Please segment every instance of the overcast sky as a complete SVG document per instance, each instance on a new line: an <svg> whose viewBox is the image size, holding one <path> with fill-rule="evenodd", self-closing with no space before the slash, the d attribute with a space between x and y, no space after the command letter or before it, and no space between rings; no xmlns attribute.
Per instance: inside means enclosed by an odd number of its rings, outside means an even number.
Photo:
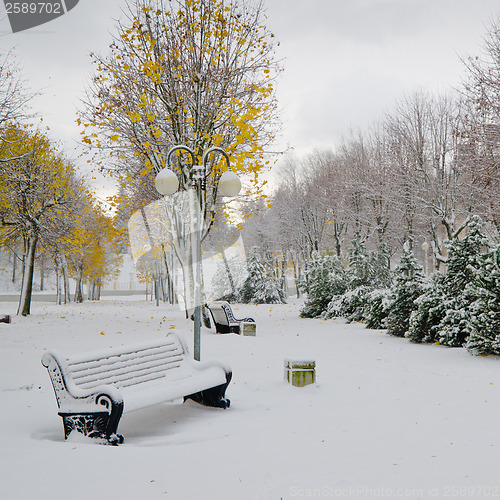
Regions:
<svg viewBox="0 0 500 500"><path fill-rule="evenodd" d="M464 71L460 56L480 53L480 45L490 21L500 13L499 0L265 0L269 27L280 41L279 56L284 58L284 71L280 79L278 95L283 112L283 128L280 147L291 146L301 156L315 148L333 148L350 129L362 129L391 109L395 101L417 89L442 91L458 85ZM125 0L80 0L79 4L65 15L43 26L15 34L11 34L3 3L0 7L0 47L4 50L13 48L33 90L43 90L43 95L34 106L52 130L53 136L62 140L69 154L79 140L79 131L75 123L75 112L92 70L88 53L95 51L105 54Z"/></svg>

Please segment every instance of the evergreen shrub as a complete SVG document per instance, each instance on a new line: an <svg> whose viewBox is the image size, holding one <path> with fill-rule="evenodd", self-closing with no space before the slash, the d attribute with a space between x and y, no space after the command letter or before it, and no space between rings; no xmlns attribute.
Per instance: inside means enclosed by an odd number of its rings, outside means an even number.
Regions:
<svg viewBox="0 0 500 500"><path fill-rule="evenodd" d="M470 312L467 318L471 332L470 336L465 345L468 351L475 355L500 354L500 245L479 257L476 277L468 286L467 292L471 300Z"/></svg>
<svg viewBox="0 0 500 500"><path fill-rule="evenodd" d="M239 293L240 301L244 303L262 304L279 303L286 303L285 293L282 288L280 280L273 277L268 274L265 267L262 263L257 252L254 249L248 259L247 266L248 275Z"/></svg>
<svg viewBox="0 0 500 500"><path fill-rule="evenodd" d="M400 263L395 271L395 283L391 290L391 301L388 312L386 321L388 333L393 335L402 337L408 332L411 313L416 309L416 299L422 294L424 290L423 286L425 278L422 268L415 258L412 252L405 250L401 258Z"/></svg>
<svg viewBox="0 0 500 500"><path fill-rule="evenodd" d="M303 308L300 313L300 317L307 317L312 318L320 316L327 308L329 303L335 295L342 295L347 289L350 281L348 272L338 257L329 255L322 255L315 252L306 266L305 275L305 279L302 285L302 291L308 294Z"/></svg>

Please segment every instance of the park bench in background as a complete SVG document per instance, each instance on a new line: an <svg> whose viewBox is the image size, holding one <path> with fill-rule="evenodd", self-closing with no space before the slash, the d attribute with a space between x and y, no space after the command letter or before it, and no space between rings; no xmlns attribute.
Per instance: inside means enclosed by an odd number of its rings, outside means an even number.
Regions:
<svg viewBox="0 0 500 500"><path fill-rule="evenodd" d="M235 318L231 307L229 303L225 301L215 301L208 304L207 305L212 317L217 333L235 333L245 335L250 335L255 336L256 332L256 324L254 319L250 317L239 319Z"/></svg>
<svg viewBox="0 0 500 500"><path fill-rule="evenodd" d="M89 437L103 439L112 444L123 443L123 437L117 434L118 423L123 413L182 398L191 399L206 406L228 408L231 402L225 398L225 392L233 373L220 363L194 361L190 358L184 341L173 331L165 337L150 341L71 356L62 355L53 351L44 353L42 363L48 370L54 389L60 416L62 416L66 440L73 430Z"/></svg>

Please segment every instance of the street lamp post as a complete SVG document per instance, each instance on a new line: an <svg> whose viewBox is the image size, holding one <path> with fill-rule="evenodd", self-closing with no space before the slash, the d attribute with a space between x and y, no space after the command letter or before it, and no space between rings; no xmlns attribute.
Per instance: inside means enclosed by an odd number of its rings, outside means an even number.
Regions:
<svg viewBox="0 0 500 500"><path fill-rule="evenodd" d="M179 179L170 166L170 160L173 153L179 150L186 150L190 155L193 166L191 172L192 188L196 190L195 213L195 263L196 261L194 292L194 359L199 361L201 352L200 345L201 307L201 234L202 228L200 210L202 203L202 192L206 187L207 167L207 160L210 154L217 152L223 155L227 164L227 170L219 178L218 185L220 193L224 196L236 196L241 188L241 182L237 175L231 170L229 157L223 149L216 147L209 148L203 155L201 165L196 165L195 153L188 147L184 145L178 145L171 148L167 157L167 166L158 173L155 180L155 186L158 192L165 196L174 194L178 190L179 184Z"/></svg>

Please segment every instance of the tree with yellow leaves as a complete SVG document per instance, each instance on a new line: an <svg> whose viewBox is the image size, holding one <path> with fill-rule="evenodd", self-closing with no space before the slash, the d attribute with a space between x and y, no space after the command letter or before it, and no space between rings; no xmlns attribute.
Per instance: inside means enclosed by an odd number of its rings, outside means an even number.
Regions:
<svg viewBox="0 0 500 500"><path fill-rule="evenodd" d="M127 183L144 184L145 177L150 179L165 166L166 154L172 145L185 144L194 151L199 162L204 151L214 146L223 147L229 153L234 169L244 172L250 172L256 185L258 173L264 168L263 149L273 139L276 123L276 105L273 82L280 66L274 59L274 36L264 26L262 2L252 7L239 0L178 0L166 2L159 0L136 0L129 3L131 18L129 22L119 24L108 57L93 56L97 71L88 93L87 106L82 115L85 124L84 141L100 147L106 146L128 159L133 154L139 161L121 162L114 166ZM184 165L180 172L182 189L190 185L190 166ZM220 173L217 169L213 178L208 180L213 188ZM210 191L212 199L218 194Z"/></svg>
<svg viewBox="0 0 500 500"><path fill-rule="evenodd" d="M78 215L73 222L68 233L64 237L64 245L70 269L70 273L76 282L74 301L79 302L84 301L83 290L83 285L86 280L89 285L89 297L94 300L99 299L101 287L105 278L112 277L118 273L121 259L114 244L118 233L111 218L105 216L102 209L88 194L85 203L80 206Z"/></svg>
<svg viewBox="0 0 500 500"><path fill-rule="evenodd" d="M18 314L25 315L30 314L31 297L36 250L41 238L49 235L52 227L57 226L57 221L74 205L77 182L74 170L58 153L46 135L40 131L35 131L28 127L10 125L3 130L0 146L0 217L0 246L12 238L21 237L24 243L23 266L23 275Z"/></svg>
<svg viewBox="0 0 500 500"><path fill-rule="evenodd" d="M204 152L215 146L226 149L234 170L250 179L249 190L253 196L260 196L263 182L258 176L268 164L264 157L266 147L273 140L276 127L276 102L273 81L281 68L275 58L275 36L265 27L262 1L251 3L242 0L137 0L129 2L130 17L127 22L120 23L108 57L93 55L96 70L81 120L84 126L83 141L100 149L108 148L118 161L107 168L118 173L120 181L139 203L147 203L159 198L153 184L156 173L166 166L167 153L173 145L184 144L194 151L196 162L200 163ZM175 168L180 180L180 195L165 203L166 225L173 235L173 243L183 269L190 269L193 260L190 238L193 226L187 219L186 213L193 214L193 197L181 195L191 191L192 163L180 154ZM217 158L210 158L205 190L201 198L202 240L206 237L213 223L218 205L217 181L227 166Z"/></svg>

